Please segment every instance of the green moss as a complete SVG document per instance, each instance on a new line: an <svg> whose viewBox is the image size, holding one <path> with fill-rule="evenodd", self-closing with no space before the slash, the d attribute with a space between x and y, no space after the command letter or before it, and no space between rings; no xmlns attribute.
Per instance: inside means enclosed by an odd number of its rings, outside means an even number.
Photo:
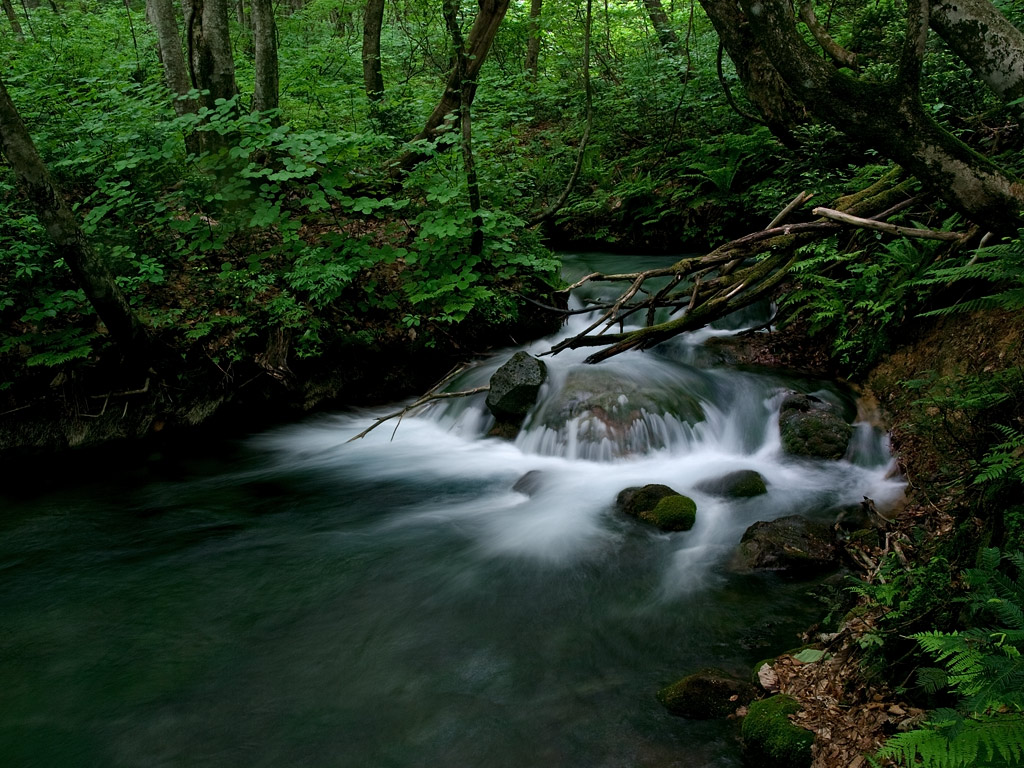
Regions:
<svg viewBox="0 0 1024 768"><path fill-rule="evenodd" d="M747 703L752 699L755 692L753 686L717 668L705 668L674 683L661 689L657 695L659 702L673 715L695 719L710 719L727 717L735 712L737 707Z"/></svg>
<svg viewBox="0 0 1024 768"><path fill-rule="evenodd" d="M694 501L688 497L680 495L672 495L662 498L652 510L643 512L641 518L663 530L670 531L683 531L690 530L695 523L696 505Z"/></svg>
<svg viewBox="0 0 1024 768"><path fill-rule="evenodd" d="M746 752L752 762L764 768L805 768L811 764L811 745L814 739L813 733L797 726L790 721L788 716L799 711L800 707L796 700L788 696L779 695L752 703L743 722L741 731Z"/></svg>

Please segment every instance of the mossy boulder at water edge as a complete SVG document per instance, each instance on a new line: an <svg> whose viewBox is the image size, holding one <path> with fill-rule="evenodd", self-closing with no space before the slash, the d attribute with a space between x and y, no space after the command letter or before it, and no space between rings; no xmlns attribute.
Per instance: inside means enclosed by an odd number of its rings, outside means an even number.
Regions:
<svg viewBox="0 0 1024 768"><path fill-rule="evenodd" d="M658 700L671 714L692 719L712 719L726 717L734 713L738 707L746 705L754 698L755 688L750 683L716 668L706 668L688 676L660 690L657 695Z"/></svg>
<svg viewBox="0 0 1024 768"><path fill-rule="evenodd" d="M830 526L809 520L799 515L793 515L769 521L756 522L747 529L743 535L734 563L742 570L766 570L783 571L799 575L826 571L838 566L839 562L833 530Z"/></svg>
<svg viewBox="0 0 1024 768"><path fill-rule="evenodd" d="M754 470L738 470L716 478L710 479L702 482L695 487L699 490L707 494L726 498L749 498L767 493L766 483L762 475Z"/></svg>
<svg viewBox="0 0 1024 768"><path fill-rule="evenodd" d="M627 514L665 531L689 531L694 525L696 513L696 505L693 500L664 485L658 484L651 484L644 486L624 489L617 497L617 505Z"/></svg>
<svg viewBox="0 0 1024 768"><path fill-rule="evenodd" d="M742 724L741 733L747 762L760 768L807 768L812 762L811 746L814 740L814 734L790 721L789 716L798 713L801 708L798 702L789 696L778 695L751 703Z"/></svg>
<svg viewBox="0 0 1024 768"><path fill-rule="evenodd" d="M812 395L792 394L784 399L781 406L779 420L780 435L783 448L789 454L803 457L836 460L844 457L853 432L852 426L846 422L839 408Z"/></svg>

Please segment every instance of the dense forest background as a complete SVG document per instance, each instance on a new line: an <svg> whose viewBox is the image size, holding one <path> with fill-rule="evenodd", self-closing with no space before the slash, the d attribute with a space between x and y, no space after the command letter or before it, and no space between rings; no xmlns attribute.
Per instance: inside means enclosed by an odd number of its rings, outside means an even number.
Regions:
<svg viewBox="0 0 1024 768"><path fill-rule="evenodd" d="M414 388L409 369L430 358L440 370L459 357L559 322L536 305L559 305L558 246L707 255L678 262L673 289L643 300L688 311L700 323L768 294L778 302L780 320L827 350L832 373L868 382L887 353L914 342L943 346L937 327L957 329L962 359L923 356L884 378L887 408L900 420L909 457L929 467L911 478L943 520L903 526L911 561L890 536L865 551L870 575L857 592L876 618L859 643L864 669L935 708L931 724L890 750L906 764L1020 764L1022 753L1024 567L1017 553L1024 543L1024 409L1018 333L985 347L992 328L1018 328L1024 270L1021 112L1024 101L1024 8L1017 3L835 2L638 2L350 0L130 2L3 0L6 22L0 41L0 131L6 164L0 167L0 409L24 444L48 444L29 425L55 416L77 422L105 414L110 400L146 393L158 409L197 408L195 393L316 401L307 382L323 372L364 368L361 398ZM575 341L614 350L652 345L686 327L666 324L647 333ZM383 387L373 356L405 359L405 375Z"/></svg>

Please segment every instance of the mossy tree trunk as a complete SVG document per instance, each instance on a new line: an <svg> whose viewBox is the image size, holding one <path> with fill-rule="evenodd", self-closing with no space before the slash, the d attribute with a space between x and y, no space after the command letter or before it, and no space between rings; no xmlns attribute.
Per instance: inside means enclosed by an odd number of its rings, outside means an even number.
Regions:
<svg viewBox="0 0 1024 768"><path fill-rule="evenodd" d="M929 18L932 27L946 43L994 93L1008 103L1024 97L1024 36L989 0L933 0L929 9ZM1019 105L1015 108L1019 116L1024 114L1024 106Z"/></svg>
<svg viewBox="0 0 1024 768"><path fill-rule="evenodd" d="M55 247L56 255L67 264L76 282L128 359L137 364L147 361L149 349L149 333L135 315L104 261L93 251L65 200L53 183L45 165L38 153L26 128L2 81L0 81L0 149L12 168L26 197L30 200Z"/></svg>
<svg viewBox="0 0 1024 768"><path fill-rule="evenodd" d="M806 110L792 94L774 66L763 44L753 34L738 4L733 0L700 0L701 4L718 35L720 43L732 61L747 97L765 124L786 146L793 147L797 143L793 137L793 128L808 121L809 117Z"/></svg>
<svg viewBox="0 0 1024 768"><path fill-rule="evenodd" d="M762 47L786 90L816 117L895 161L968 218L994 232L1013 234L1024 224L1024 190L1017 180L946 131L926 112L920 100L919 87L921 63L928 30L927 4L921 0L909 0L905 36L897 74L891 81L872 83L859 80L837 69L813 50L797 28L792 5L786 0L741 0L742 15L755 43ZM701 0L705 8L732 5L726 0Z"/></svg>

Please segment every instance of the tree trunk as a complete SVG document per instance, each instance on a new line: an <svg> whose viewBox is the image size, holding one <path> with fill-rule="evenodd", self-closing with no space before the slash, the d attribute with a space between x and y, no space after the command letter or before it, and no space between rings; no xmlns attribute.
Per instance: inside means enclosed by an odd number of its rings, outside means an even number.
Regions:
<svg viewBox="0 0 1024 768"><path fill-rule="evenodd" d="M676 55L679 51L678 39L660 0L643 0L643 3L662 49L670 55Z"/></svg>
<svg viewBox="0 0 1024 768"><path fill-rule="evenodd" d="M509 4L509 0L479 0L479 11L466 43L467 62L464 77L460 77L459 68L453 66L440 101L428 118L423 129L413 140L434 142L442 133L455 127L462 104L472 105L480 72ZM425 154L417 152L407 152L392 168L393 173L409 170L427 158ZM449 115L453 116L453 120L445 121ZM465 79L465 93L461 92Z"/></svg>
<svg viewBox="0 0 1024 768"><path fill-rule="evenodd" d="M255 79L252 109L255 113L278 108L279 100L279 78L277 44L277 32L273 9L272 0L251 0L250 9L254 42L255 63Z"/></svg>
<svg viewBox="0 0 1024 768"><path fill-rule="evenodd" d="M364 85L367 98L372 106L382 101L384 94L384 87L381 62L381 35L384 12L384 0L367 0L364 16L362 47L362 62Z"/></svg>
<svg viewBox="0 0 1024 768"><path fill-rule="evenodd" d="M509 0L479 0L479 9L477 17L468 37L467 46L467 62L466 72L468 104L472 104L480 71L487 56L501 22L508 8ZM453 68L441 99L429 117L423 130L413 140L436 139L447 115L457 113L460 105L461 84L457 68Z"/></svg>
<svg viewBox="0 0 1024 768"><path fill-rule="evenodd" d="M874 83L861 82L836 69L810 48L795 26L792 5L786 0L741 0L751 32L767 52L788 89L807 106L811 113L897 162L966 217L996 233L1013 234L1023 225L1024 188L1014 179L938 125L921 105L917 88L924 38L927 31L926 18L917 19L915 11L924 10L912 1L899 76L894 82Z"/></svg>
<svg viewBox="0 0 1024 768"><path fill-rule="evenodd" d="M214 111L218 99L229 100L238 93L231 47L226 0L191 0L186 20L189 46L189 62L192 87L210 92L202 97L203 105Z"/></svg>
<svg viewBox="0 0 1024 768"><path fill-rule="evenodd" d="M149 348L148 332L134 314L106 265L92 250L60 192L56 189L4 85L0 79L0 149L13 169L25 194L32 203L40 220L54 244L57 256L67 264L75 280L126 357L136 362L145 361Z"/></svg>
<svg viewBox="0 0 1024 768"><path fill-rule="evenodd" d="M237 23L243 27L247 26L247 21L246 17L244 0L235 0L234 9Z"/></svg>
<svg viewBox="0 0 1024 768"><path fill-rule="evenodd" d="M182 47L182 43L174 12L173 0L147 0L147 15L157 32L158 48L163 68L165 84L174 95L179 97L187 94L191 87ZM194 112L198 109L194 100L175 99L173 106L177 115Z"/></svg>
<svg viewBox="0 0 1024 768"><path fill-rule="evenodd" d="M962 59L983 82L1001 99L1010 102L1024 97L1024 35L987 0L933 0L930 7L929 18L932 27L943 39L956 56ZM1024 114L1024 107L1018 105L1014 108L1018 115Z"/></svg>
<svg viewBox="0 0 1024 768"><path fill-rule="evenodd" d="M792 148L797 144L792 132L796 126L808 121L808 115L803 106L795 99L778 73L761 42L754 37L739 6L732 0L700 0L701 5L715 28L721 43L733 64L747 96L773 134L785 145Z"/></svg>
<svg viewBox="0 0 1024 768"><path fill-rule="evenodd" d="M481 198L472 145L471 111L467 91L468 79L466 75L469 63L457 17L458 0L443 0L443 14L452 41L455 58L455 70L461 83L459 114L461 130L461 147L466 175L470 209L473 214L470 248L471 255L478 256L483 252L483 222L480 214Z"/></svg>
<svg viewBox="0 0 1024 768"><path fill-rule="evenodd" d="M24 37L22 29L11 0L2 0L3 9L8 19L15 37L19 40L23 40Z"/></svg>
<svg viewBox="0 0 1024 768"><path fill-rule="evenodd" d="M538 74L539 58L541 39L541 28L542 0L531 0L528 25L528 36L525 63L525 69L531 80L536 81Z"/></svg>

